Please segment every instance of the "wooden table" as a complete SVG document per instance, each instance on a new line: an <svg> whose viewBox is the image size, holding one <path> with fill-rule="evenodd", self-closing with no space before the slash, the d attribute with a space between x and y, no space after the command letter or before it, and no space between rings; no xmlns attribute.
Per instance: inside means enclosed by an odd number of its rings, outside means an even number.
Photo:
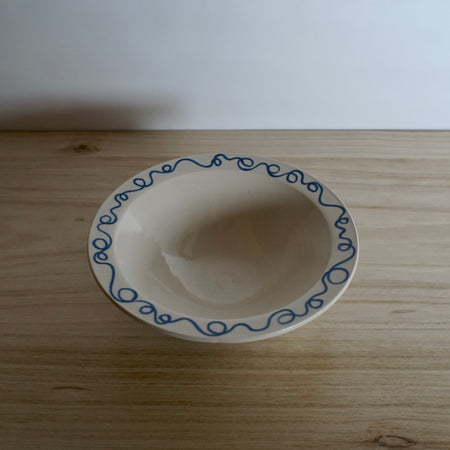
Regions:
<svg viewBox="0 0 450 450"><path fill-rule="evenodd" d="M280 449L288 448L372 449L377 448L450 449L450 132L241 132L38 132L2 133L0 137L1 234L0 447L4 449L63 449L74 448L127 449L135 448ZM271 156L297 166L326 182L345 201L353 214L360 233L360 263L351 287L330 311L306 326L277 338L253 343L233 345L200 344L171 338L133 320L111 304L99 289L90 272L87 257L87 236L91 218L108 193L129 177L151 165L182 155L218 151L239 152Z"/></svg>

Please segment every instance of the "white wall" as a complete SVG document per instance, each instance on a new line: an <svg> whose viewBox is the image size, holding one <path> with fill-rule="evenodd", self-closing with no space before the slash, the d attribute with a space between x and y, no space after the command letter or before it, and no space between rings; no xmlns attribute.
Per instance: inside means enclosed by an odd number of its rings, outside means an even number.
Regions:
<svg viewBox="0 0 450 450"><path fill-rule="evenodd" d="M450 128L450 0L424 0L96 0L0 0L0 127L4 129L30 128L39 129L116 128L120 129L189 128L199 129L280 128L308 129L323 128L372 128L435 129Z"/></svg>

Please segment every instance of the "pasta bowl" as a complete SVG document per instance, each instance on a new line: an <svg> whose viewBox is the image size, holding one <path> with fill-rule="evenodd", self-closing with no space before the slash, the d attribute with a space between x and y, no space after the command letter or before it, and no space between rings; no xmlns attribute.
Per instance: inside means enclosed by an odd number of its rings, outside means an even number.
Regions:
<svg viewBox="0 0 450 450"><path fill-rule="evenodd" d="M172 160L147 169L126 181L109 196L100 207L91 225L88 244L90 266L99 285L113 302L131 316L175 337L206 342L246 342L274 337L310 322L331 307L343 293L351 281L358 260L358 239L354 222L348 210L335 194L321 182L299 169L285 163L261 157L225 154L202 154Z"/></svg>

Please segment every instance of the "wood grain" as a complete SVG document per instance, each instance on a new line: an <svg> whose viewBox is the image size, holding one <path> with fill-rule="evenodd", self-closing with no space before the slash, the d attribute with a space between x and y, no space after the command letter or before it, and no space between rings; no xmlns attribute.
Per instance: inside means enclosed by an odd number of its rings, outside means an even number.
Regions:
<svg viewBox="0 0 450 450"><path fill-rule="evenodd" d="M1 261L0 420L0 447L7 449L130 448L286 449L374 449L379 448L450 449L450 132L241 132L13 132L0 134ZM270 156L294 164L322 180L340 195L354 215L361 241L360 264L351 287L330 311L306 326L273 340L237 345L211 345L175 340L137 322L115 308L97 286L89 270L87 258L87 233L94 213L108 193L132 175L156 163L182 155L223 151Z"/></svg>

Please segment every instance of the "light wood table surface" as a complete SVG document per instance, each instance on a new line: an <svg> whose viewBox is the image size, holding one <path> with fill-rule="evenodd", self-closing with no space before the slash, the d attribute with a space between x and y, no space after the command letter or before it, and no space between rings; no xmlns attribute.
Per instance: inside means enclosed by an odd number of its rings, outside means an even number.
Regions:
<svg viewBox="0 0 450 450"><path fill-rule="evenodd" d="M0 306L0 449L145 449L285 449L375 449L379 448L450 449L450 132L291 132L287 131L193 132L13 132L0 134L1 239ZM288 334L270 340L236 345L201 344L174 339L131 319L112 304L99 289L88 267L87 236L91 219L106 196L127 178L150 166L172 158L198 153L223 151L269 156L292 164L319 178L336 192L351 210L360 234L360 263L352 284L335 306L315 321Z"/></svg>

